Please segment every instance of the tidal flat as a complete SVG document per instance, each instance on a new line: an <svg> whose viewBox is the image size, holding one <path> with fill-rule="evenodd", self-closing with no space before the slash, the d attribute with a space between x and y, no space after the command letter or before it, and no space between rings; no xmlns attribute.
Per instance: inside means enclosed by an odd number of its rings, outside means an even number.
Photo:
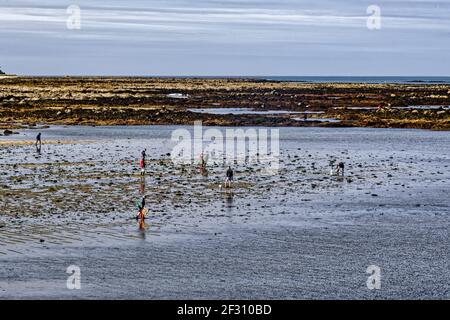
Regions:
<svg viewBox="0 0 450 320"><path fill-rule="evenodd" d="M207 161L207 175L200 174L197 163L181 167L174 164L170 156L174 143L171 139L172 130L191 126L52 126L42 130L43 144L39 154L33 144L36 133L35 129L21 129L19 134L0 137L0 288L0 297L9 299L40 298L56 299L137 298L263 299L280 298L354 299L365 298L446 299L450 298L449 253L449 197L450 135L445 131L402 129L280 127L280 168L276 174L265 174L263 164L235 163L235 182L231 192L221 188L226 168L222 162ZM368 265L378 265L382 271L381 290L369 290L366 286ZM75 264L81 268L81 290L68 290L66 268ZM134 220L137 199L147 194L148 217L143 228ZM140 152L145 147L148 155L147 176L141 180L138 167ZM345 177L329 175L332 161L342 161L346 163Z"/></svg>

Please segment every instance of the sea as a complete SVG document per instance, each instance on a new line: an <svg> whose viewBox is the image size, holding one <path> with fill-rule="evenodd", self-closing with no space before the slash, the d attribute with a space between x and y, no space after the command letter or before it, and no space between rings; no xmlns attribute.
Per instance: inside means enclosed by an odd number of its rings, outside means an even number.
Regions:
<svg viewBox="0 0 450 320"><path fill-rule="evenodd" d="M381 84L385 83L400 84L450 84L450 76L243 76L224 76L219 75L215 76L153 76L151 77L172 78L202 78L209 79L215 78L248 79L254 79L272 81L293 82L316 83L358 83Z"/></svg>
<svg viewBox="0 0 450 320"><path fill-rule="evenodd" d="M370 83L377 84L382 83L405 84L450 84L450 77L441 77L435 76L431 77L393 76L276 76L272 77L262 77L263 79L270 80L292 82L319 83Z"/></svg>

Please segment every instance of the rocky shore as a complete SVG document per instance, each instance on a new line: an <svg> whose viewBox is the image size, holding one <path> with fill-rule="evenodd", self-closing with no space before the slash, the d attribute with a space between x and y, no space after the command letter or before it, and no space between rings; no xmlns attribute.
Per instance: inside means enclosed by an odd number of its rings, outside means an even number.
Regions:
<svg viewBox="0 0 450 320"><path fill-rule="evenodd" d="M196 120L202 120L204 125L235 126L323 126L401 128L414 128L440 130L450 130L450 85L436 84L387 84L303 83L268 81L253 79L206 79L184 78L68 77L9 77L0 79L0 132L37 124L129 125L158 124L162 125L179 124L190 124ZM308 115L308 121L302 121L302 116L291 114L215 114L190 112L191 108L250 108L257 111L280 110L292 112L318 112ZM337 120L330 122L320 120L330 118Z"/></svg>

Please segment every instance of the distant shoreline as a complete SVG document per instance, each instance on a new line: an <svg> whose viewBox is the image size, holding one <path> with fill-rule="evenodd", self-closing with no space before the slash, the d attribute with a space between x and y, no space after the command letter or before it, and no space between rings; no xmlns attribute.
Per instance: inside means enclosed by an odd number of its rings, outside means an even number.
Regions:
<svg viewBox="0 0 450 320"><path fill-rule="evenodd" d="M152 75L148 76L144 75L60 75L24 75L6 74L0 76L0 78L4 77L37 78L45 78L50 79L54 78L93 79L185 79L224 80L228 79L235 80L261 81L274 82L290 82L312 84L318 83L329 84L450 84L450 76L244 76L225 76L219 75L215 76L185 75L172 76L168 75Z"/></svg>
<svg viewBox="0 0 450 320"><path fill-rule="evenodd" d="M186 125L198 120L209 126L261 126L280 127L285 126L300 127L304 126L402 128L410 128L440 130L450 130L450 112L449 108L450 84L429 84L419 83L407 84L311 83L234 78L160 78L138 77L4 77L0 82L2 89L0 93L0 123L88 125ZM250 109L258 112L252 114L217 114L192 112L192 109ZM303 114L308 114L304 120Z"/></svg>

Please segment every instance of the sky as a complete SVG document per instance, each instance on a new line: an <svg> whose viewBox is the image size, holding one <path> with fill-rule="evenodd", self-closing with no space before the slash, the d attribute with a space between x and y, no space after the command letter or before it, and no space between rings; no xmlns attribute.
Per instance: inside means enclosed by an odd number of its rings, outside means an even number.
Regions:
<svg viewBox="0 0 450 320"><path fill-rule="evenodd" d="M450 1L406 0L192 0L76 0L71 1L47 0L0 0L0 66L4 72L22 75L84 75L243 76L450 76Z"/></svg>

